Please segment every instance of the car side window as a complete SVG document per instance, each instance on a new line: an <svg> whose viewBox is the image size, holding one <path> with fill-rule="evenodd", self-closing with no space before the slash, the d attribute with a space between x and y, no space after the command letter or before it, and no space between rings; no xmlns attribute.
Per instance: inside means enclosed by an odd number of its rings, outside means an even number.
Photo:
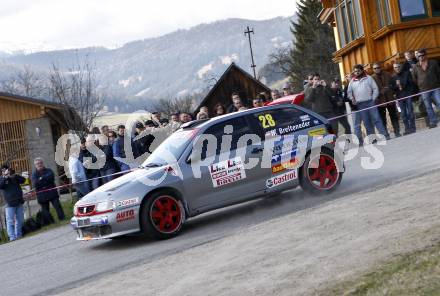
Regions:
<svg viewBox="0 0 440 296"><path fill-rule="evenodd" d="M232 126L232 133L230 134L232 137L231 146L231 150L237 149L237 143L243 134L248 134L252 132L249 126L245 117L237 117L239 118L234 118L214 125L208 128L204 133L205 134L213 135L217 141L217 145L215 153L220 155L221 150L223 137L225 134L225 126ZM202 160L208 155L212 155L212 152L206 151L208 143L205 141L202 148Z"/></svg>
<svg viewBox="0 0 440 296"><path fill-rule="evenodd" d="M253 115L258 124L262 130L264 135L273 135L271 136L289 134L297 131L311 127L319 123L319 121L311 115L301 110L294 108L284 108L282 109L276 109L255 113Z"/></svg>

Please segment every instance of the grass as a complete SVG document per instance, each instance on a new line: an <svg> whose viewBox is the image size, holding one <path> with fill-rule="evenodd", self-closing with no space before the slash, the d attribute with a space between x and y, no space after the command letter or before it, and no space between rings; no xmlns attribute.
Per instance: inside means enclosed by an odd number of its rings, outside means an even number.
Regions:
<svg viewBox="0 0 440 296"><path fill-rule="evenodd" d="M319 293L321 295L404 295L440 295L440 241L421 250L398 256L392 260L385 263L376 269L368 273L353 280L346 281L335 285L335 286Z"/></svg>
<svg viewBox="0 0 440 296"><path fill-rule="evenodd" d="M39 234L48 230L56 228L70 223L70 219L72 218L73 214L73 208L74 204L70 201L72 200L68 200L66 201L60 201L61 204L65 214L65 220L59 221L55 210L51 205L50 210L50 211L53 217L54 217L55 223L45 226L38 230L27 234L23 237L28 237ZM8 242L7 239L7 234L5 229L3 229L0 234L0 244L4 244ZM35 218L35 215L33 215L33 218Z"/></svg>

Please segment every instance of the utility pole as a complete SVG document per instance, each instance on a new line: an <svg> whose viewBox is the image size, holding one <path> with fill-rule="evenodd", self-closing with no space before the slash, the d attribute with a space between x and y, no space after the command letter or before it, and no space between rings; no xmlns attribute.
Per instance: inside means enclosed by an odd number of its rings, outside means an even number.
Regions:
<svg viewBox="0 0 440 296"><path fill-rule="evenodd" d="M254 62L253 52L252 48L251 37L251 33L254 34L253 27L251 30L248 25L247 28L248 29L244 32L245 36L248 35L249 44L250 48L251 58L252 62L251 67L253 70L255 80L256 78L257 80L255 68L256 66Z"/></svg>

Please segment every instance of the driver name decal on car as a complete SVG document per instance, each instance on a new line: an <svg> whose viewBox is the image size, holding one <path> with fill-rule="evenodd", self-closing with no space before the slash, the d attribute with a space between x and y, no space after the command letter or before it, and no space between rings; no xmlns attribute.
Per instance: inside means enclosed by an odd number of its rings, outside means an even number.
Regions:
<svg viewBox="0 0 440 296"><path fill-rule="evenodd" d="M281 185L290 181L298 178L297 174L297 170L296 169L294 170L289 170L289 171L282 174L278 175L266 180L266 187L269 188L275 187Z"/></svg>
<svg viewBox="0 0 440 296"><path fill-rule="evenodd" d="M235 158L223 161L210 165L210 173L214 188L229 184L246 178L244 166L242 161L240 157L235 157Z"/></svg>
<svg viewBox="0 0 440 296"><path fill-rule="evenodd" d="M290 133L306 128L310 127L311 124L310 121L304 121L304 122L297 124L289 125L286 127L279 127L271 130L265 133L266 136L271 136L284 135Z"/></svg>

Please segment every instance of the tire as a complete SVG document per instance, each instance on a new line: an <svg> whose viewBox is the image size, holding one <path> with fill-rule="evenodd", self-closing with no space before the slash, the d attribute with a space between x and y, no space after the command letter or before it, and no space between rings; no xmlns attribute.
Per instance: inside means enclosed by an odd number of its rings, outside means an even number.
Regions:
<svg viewBox="0 0 440 296"><path fill-rule="evenodd" d="M319 155L314 156L313 161L311 158L311 153L308 154L303 165L300 170L299 178L301 187L306 191L314 195L319 195L331 193L337 188L342 180L342 175L343 173L338 170L336 160L335 160L333 151L327 148L323 148ZM314 168L310 167L313 162L319 158L318 167Z"/></svg>
<svg viewBox="0 0 440 296"><path fill-rule="evenodd" d="M140 223L143 234L154 239L161 239L159 240L168 239L174 237L179 233L183 225L185 217L185 212L181 202L173 193L166 191L158 191L146 197L141 208L140 219Z"/></svg>

